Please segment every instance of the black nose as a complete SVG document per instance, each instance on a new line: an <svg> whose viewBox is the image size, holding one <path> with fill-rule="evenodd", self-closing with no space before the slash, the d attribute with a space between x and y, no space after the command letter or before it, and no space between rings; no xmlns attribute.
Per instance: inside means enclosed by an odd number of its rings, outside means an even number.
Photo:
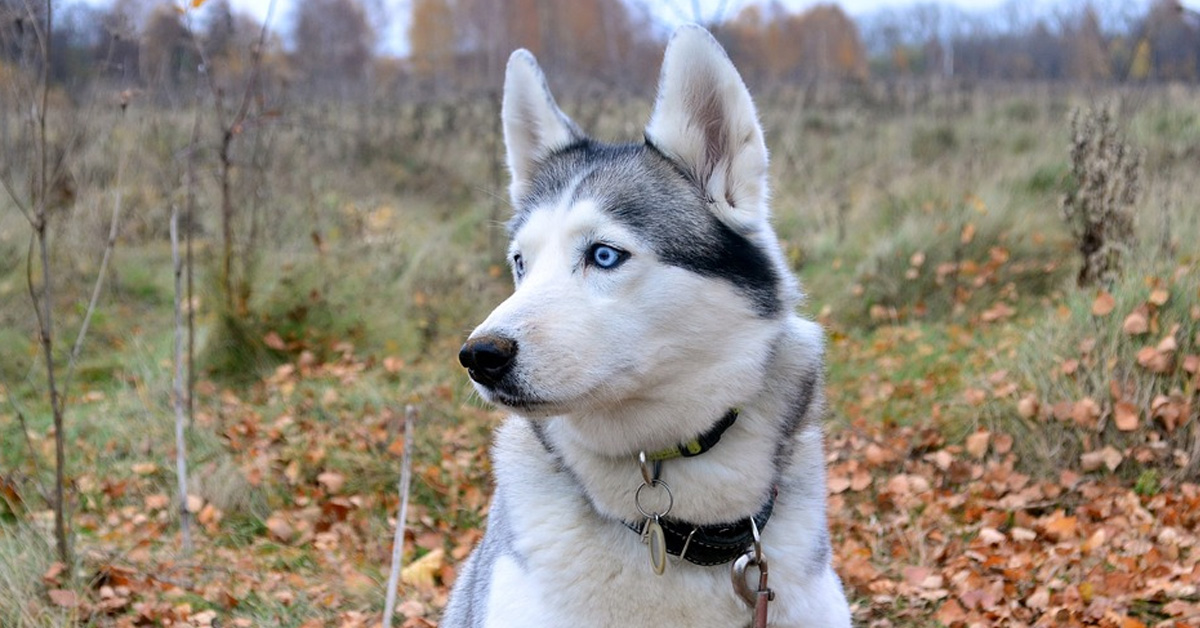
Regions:
<svg viewBox="0 0 1200 628"><path fill-rule="evenodd" d="M511 368L515 360L518 349L516 341L498 336L482 336L466 341L459 353L459 361L468 371L470 378L483 385L491 387L498 383Z"/></svg>

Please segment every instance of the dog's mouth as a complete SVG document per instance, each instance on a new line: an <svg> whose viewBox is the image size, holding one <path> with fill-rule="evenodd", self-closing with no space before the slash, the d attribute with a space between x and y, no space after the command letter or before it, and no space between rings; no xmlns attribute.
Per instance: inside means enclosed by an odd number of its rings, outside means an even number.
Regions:
<svg viewBox="0 0 1200 628"><path fill-rule="evenodd" d="M477 386L483 396L490 402L527 417L536 418L551 416L565 412L564 404L556 401L541 398L523 391L514 391L499 387L491 387Z"/></svg>

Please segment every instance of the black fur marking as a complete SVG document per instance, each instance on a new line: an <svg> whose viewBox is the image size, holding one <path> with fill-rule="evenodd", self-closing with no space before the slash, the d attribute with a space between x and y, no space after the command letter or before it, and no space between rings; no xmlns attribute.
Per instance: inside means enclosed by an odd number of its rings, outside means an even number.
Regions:
<svg viewBox="0 0 1200 628"><path fill-rule="evenodd" d="M574 198L593 198L606 211L650 242L661 261L707 277L729 281L749 299L760 316L770 318L782 314L780 273L766 251L719 220L710 208L699 180L650 144L606 144L584 139L549 155L534 168L527 193L520 201L508 228L513 235L525 224L532 212L558 202L569 186L575 185Z"/></svg>
<svg viewBox="0 0 1200 628"><path fill-rule="evenodd" d="M774 455L776 468L786 467L795 447L794 436L813 420L813 409L820 413L820 408L813 408L814 401L819 404L818 393L823 380L819 372L805 372L794 398L790 405L790 410L781 426L781 431L778 438L776 450Z"/></svg>

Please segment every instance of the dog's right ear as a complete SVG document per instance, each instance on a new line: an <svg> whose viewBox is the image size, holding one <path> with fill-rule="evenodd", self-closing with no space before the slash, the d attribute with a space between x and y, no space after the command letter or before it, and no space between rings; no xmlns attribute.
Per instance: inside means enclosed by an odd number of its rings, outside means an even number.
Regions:
<svg viewBox="0 0 1200 628"><path fill-rule="evenodd" d="M533 54L520 48L512 54L507 65L502 108L502 116L508 166L511 176L510 197L515 207L527 191L534 170L539 162L554 151L584 139L585 135L559 108L550 92L542 72Z"/></svg>

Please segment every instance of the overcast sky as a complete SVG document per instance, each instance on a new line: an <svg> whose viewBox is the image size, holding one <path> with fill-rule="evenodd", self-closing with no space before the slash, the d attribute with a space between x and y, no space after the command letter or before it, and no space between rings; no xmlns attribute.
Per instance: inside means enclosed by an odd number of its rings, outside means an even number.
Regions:
<svg viewBox="0 0 1200 628"><path fill-rule="evenodd" d="M698 6L705 19L710 19L723 6L726 15L731 15L755 0L632 0L647 7L668 27L686 21L692 21L694 6ZM407 47L405 40L411 0L379 0L389 8L390 20L388 32L380 33L382 49L403 54ZM1071 0L933 0L935 4L952 5L970 11L993 9L1007 3L1015 3L1025 7L1047 7L1069 3ZM839 4L850 14L856 16L866 15L881 9L896 8L931 2L927 0L838 0ZM285 32L294 5L304 0L276 0L271 27L278 32ZM245 10L261 20L265 18L271 0L229 0L235 10ZM827 4L832 0L782 0L782 4L796 11L818 4ZM1118 0L1142 4L1144 0Z"/></svg>

